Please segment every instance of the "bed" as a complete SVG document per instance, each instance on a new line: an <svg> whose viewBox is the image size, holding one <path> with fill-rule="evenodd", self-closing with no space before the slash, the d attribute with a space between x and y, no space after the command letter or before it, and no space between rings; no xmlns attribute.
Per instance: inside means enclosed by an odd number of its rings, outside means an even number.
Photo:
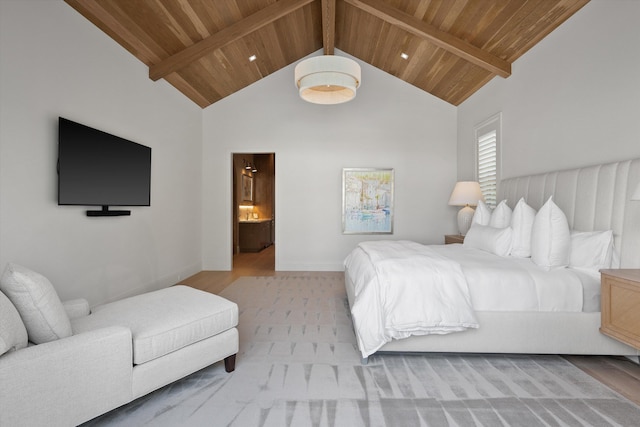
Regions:
<svg viewBox="0 0 640 427"><path fill-rule="evenodd" d="M463 274L468 274L470 267L486 263L491 266L491 259L473 258L482 255L460 244L427 246L403 241L371 242L367 256L355 254L364 251L359 244L345 261L345 283L359 349L365 364L370 355L380 352L456 352L479 353L581 354L638 356L639 351L600 333L599 282L597 277L563 272L569 274L574 283L559 293L574 296L568 303L548 291L556 286L557 274L538 277L533 289L514 292L517 300L505 309L493 304L492 298L482 298L472 287L469 292L478 307L473 306L471 320L459 313L461 323L451 330L397 334L386 338L384 344L368 341L367 335L375 335L370 331L374 309L370 303L362 309L363 282L370 281L375 269L380 273L380 267L367 266L364 258L374 259L384 253L379 244L393 245L391 257L399 257L405 249L413 254L402 268L412 265L427 252L439 262L443 257L463 266ZM498 200L505 200L512 209L522 197L537 212L552 196L553 202L565 213L570 229L579 231L613 230L613 239L621 268L640 268L640 202L629 200L640 179L640 159L630 160L502 180L499 186ZM493 285L493 296L509 292L511 281L515 284L518 279L500 276L494 284L486 280L483 286L490 290ZM528 293L539 296L532 309L525 300L516 297ZM530 270L530 259L519 259L517 269ZM451 268L443 259L434 269ZM496 267L491 274L501 275L501 267ZM383 275L394 274L392 268ZM354 262L352 258L359 258L360 262Z"/></svg>

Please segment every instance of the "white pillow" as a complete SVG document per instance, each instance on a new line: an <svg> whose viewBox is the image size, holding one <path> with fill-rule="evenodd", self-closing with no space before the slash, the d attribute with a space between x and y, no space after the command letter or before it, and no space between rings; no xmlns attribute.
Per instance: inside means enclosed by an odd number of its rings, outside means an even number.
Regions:
<svg viewBox="0 0 640 427"><path fill-rule="evenodd" d="M473 224L467 233L464 240L463 246L467 247L480 249L503 257L508 255L511 249L512 231L510 227L502 228L496 228L488 226L484 226L477 224Z"/></svg>
<svg viewBox="0 0 640 427"><path fill-rule="evenodd" d="M609 268L615 269L619 269L621 261L618 252L614 245L611 262L611 267Z"/></svg>
<svg viewBox="0 0 640 427"><path fill-rule="evenodd" d="M573 268L583 268L598 271L602 268L611 268L614 249L613 244L613 232L610 230L606 231L581 232L573 231L571 234L571 245L569 266Z"/></svg>
<svg viewBox="0 0 640 427"><path fill-rule="evenodd" d="M27 346L27 332L18 312L9 299L0 291L0 355L9 351L21 349Z"/></svg>
<svg viewBox="0 0 640 427"><path fill-rule="evenodd" d="M475 211L472 221L472 224L477 224L485 226L489 225L491 218L491 209L486 205L484 201L479 200L477 205Z"/></svg>
<svg viewBox="0 0 640 427"><path fill-rule="evenodd" d="M491 214L491 218L489 224L491 227L498 228L502 228L509 227L511 223L512 211L510 207L507 204L506 200L502 200L496 207Z"/></svg>
<svg viewBox="0 0 640 427"><path fill-rule="evenodd" d="M531 258L534 263L546 269L558 267L566 267L569 263L571 240L570 232L566 216L550 197L546 203L542 206L536 215L532 228L531 245Z"/></svg>
<svg viewBox="0 0 640 427"><path fill-rule="evenodd" d="M19 313L26 328L29 340L37 344L52 341L72 335L71 325L63 306L52 284L43 276L24 267L9 262L0 281L0 288L11 301Z"/></svg>
<svg viewBox="0 0 640 427"><path fill-rule="evenodd" d="M531 256L531 239L532 229L536 214L536 211L525 202L524 198L521 198L516 205L513 211L511 219L511 227L513 230L511 256L525 258Z"/></svg>

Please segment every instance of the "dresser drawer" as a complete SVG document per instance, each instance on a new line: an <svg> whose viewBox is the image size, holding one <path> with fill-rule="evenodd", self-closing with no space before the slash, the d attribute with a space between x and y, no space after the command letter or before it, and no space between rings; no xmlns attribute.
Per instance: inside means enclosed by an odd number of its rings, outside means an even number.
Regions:
<svg viewBox="0 0 640 427"><path fill-rule="evenodd" d="M601 285L602 289L601 300L601 332L640 350L640 270L623 270L601 270Z"/></svg>

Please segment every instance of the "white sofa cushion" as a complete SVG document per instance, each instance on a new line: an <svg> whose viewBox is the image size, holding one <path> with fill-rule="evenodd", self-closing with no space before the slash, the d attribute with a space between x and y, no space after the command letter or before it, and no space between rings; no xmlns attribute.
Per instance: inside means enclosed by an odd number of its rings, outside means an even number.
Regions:
<svg viewBox="0 0 640 427"><path fill-rule="evenodd" d="M26 329L17 310L8 298L0 291L0 355L13 350L17 350L26 347L28 341Z"/></svg>
<svg viewBox="0 0 640 427"><path fill-rule="evenodd" d="M141 364L160 357L189 345L220 333L236 326L238 322L238 309L236 304L216 295L185 286L179 285L106 304L94 308L91 315L72 320L74 334L109 326L125 326L131 330L133 342L133 364Z"/></svg>
<svg viewBox="0 0 640 427"><path fill-rule="evenodd" d="M9 262L0 281L0 288L11 301L19 313L26 328L29 340L35 344L39 344L71 336L72 332L71 325L61 302L52 284L43 276L22 266Z"/></svg>
<svg viewBox="0 0 640 427"><path fill-rule="evenodd" d="M90 314L90 309L89 304L87 300L83 298L79 298L77 299L65 301L62 303L66 313L70 320L71 319L86 316Z"/></svg>

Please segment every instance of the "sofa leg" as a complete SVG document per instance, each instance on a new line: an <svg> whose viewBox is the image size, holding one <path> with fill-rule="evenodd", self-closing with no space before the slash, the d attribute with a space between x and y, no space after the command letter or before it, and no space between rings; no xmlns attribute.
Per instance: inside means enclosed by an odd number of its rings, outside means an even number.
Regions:
<svg viewBox="0 0 640 427"><path fill-rule="evenodd" d="M233 372L235 369L236 354L234 354L229 356L224 359L225 368L226 372Z"/></svg>

